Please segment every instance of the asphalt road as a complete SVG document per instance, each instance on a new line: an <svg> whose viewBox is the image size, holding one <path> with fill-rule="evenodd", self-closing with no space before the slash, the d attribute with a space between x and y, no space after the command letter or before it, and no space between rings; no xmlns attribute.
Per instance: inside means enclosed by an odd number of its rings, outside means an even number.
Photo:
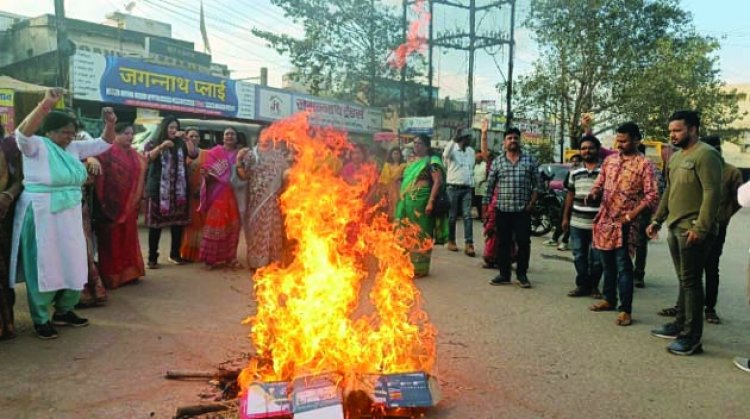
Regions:
<svg viewBox="0 0 750 419"><path fill-rule="evenodd" d="M677 284L664 239L651 243L646 288L635 291L632 327L615 326L615 313L593 313L586 309L593 301L589 298L572 299L564 294L573 287L572 254L541 245L543 238L533 238L530 277L534 288L526 290L513 286L492 287L487 282L496 272L480 269L480 259L436 248L431 276L418 280L426 308L439 331L437 374L444 398L426 417L445 418L627 418L750 417L750 375L735 368L730 360L738 354L750 354L750 311L746 296L750 211L743 211L732 221L723 260L718 312L724 324L704 327L704 354L691 357L672 356L665 349L668 341L649 336L649 330L665 321L655 313L675 301ZM170 418L176 406L196 403L204 383L166 381L162 376L167 369L208 369L252 351L247 328L239 323L254 311L248 272L207 272L195 264L152 271L140 283L113 291L108 306L79 312L92 320L89 328L60 330L60 339L42 342L33 336L23 285L18 288L17 321L20 337L0 344L0 416L4 418ZM479 223L475 223L475 237L480 237ZM168 234L162 242L166 254Z"/></svg>

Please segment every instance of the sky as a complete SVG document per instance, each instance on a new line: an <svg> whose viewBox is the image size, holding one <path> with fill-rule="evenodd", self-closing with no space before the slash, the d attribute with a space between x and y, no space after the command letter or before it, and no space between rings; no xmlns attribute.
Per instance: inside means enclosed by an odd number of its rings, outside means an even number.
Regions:
<svg viewBox="0 0 750 419"><path fill-rule="evenodd" d="M235 80L257 77L262 66L269 67L269 84L280 88L282 75L292 69L289 60L266 46L264 41L251 34L250 30L254 27L265 30L282 31L293 36L302 36L302 29L285 18L281 9L271 5L270 0L204 0L207 28L214 61L228 65ZM750 83L750 29L747 20L750 15L750 0L681 0L682 8L692 13L697 30L702 34L717 37L722 48L718 54L722 78L729 83ZM131 14L172 24L173 37L194 42L197 50L203 49L199 28L199 0L136 0ZM466 77L468 57L465 52L437 48L434 55L435 83L440 89L440 97L466 98ZM479 51L476 56L474 100L495 100L499 105L505 99L495 88L496 83L504 82L507 65L507 49L495 48L488 51ZM68 17L102 23L106 14L116 11L123 11L129 0L64 0ZM537 55L537 50L530 33L520 25L529 10L529 0L518 0L517 13L515 75L529 71ZM0 11L29 16L54 13L54 0L0 0ZM434 21L437 28L468 27L468 15L446 7L436 7ZM507 26L509 12L507 8L490 14L477 16L479 32ZM388 4L399 7L401 0L383 0Z"/></svg>

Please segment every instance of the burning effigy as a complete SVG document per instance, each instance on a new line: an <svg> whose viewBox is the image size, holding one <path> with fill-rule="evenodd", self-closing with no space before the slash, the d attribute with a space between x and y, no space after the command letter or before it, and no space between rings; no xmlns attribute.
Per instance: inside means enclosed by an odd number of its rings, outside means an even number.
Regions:
<svg viewBox="0 0 750 419"><path fill-rule="evenodd" d="M242 393L242 417L251 418L287 416L298 418L344 418L344 410L370 414L373 409L433 406L439 398L433 373L436 359L436 330L421 306L420 293L413 281L414 271L408 250L430 247L432 243L421 238L418 226L394 225L369 194L378 178L375 164L365 164L351 183L338 175L339 160L352 146L344 132L331 128L312 127L306 113L300 113L272 125L261 133L260 143L266 146L286 147L293 155L293 163L285 177L285 189L280 199L289 251L288 260L259 269L253 276L257 312L244 321L252 328L250 335L256 354L238 378Z"/></svg>

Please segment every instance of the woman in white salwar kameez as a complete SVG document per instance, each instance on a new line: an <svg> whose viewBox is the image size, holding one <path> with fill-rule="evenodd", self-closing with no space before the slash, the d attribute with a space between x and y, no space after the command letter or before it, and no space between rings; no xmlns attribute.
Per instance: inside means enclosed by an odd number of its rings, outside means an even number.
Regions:
<svg viewBox="0 0 750 419"><path fill-rule="evenodd" d="M29 308L37 336L43 339L57 338L57 332L52 325L80 327L88 325L88 320L79 317L71 310L77 303L87 278L88 271L86 243L82 223L81 202L82 198L81 187L87 178L87 172L80 160L103 153L109 148L114 137L115 116L111 108L102 108L105 125L103 138L72 142L76 134L76 120L65 113L51 110L62 97L63 89L49 89L39 104L19 126L16 132L17 143L22 155L24 178L24 189L18 200L14 221L10 271L10 287L25 279ZM55 312L50 322L49 306L54 304ZM44 136L33 135L40 127Z"/></svg>

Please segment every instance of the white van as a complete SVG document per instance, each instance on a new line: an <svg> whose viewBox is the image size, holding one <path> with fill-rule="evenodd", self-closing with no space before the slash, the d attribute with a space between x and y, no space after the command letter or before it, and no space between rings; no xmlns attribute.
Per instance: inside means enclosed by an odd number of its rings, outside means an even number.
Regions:
<svg viewBox="0 0 750 419"><path fill-rule="evenodd" d="M179 118L180 126L182 130L193 128L199 129L200 137L199 149L209 149L217 145L222 143L223 135L223 131L228 127L234 128L237 132L238 142L251 148L256 142L262 125L225 120L205 120L199 119ZM158 131L162 118L160 117L152 118L140 118L135 121L133 125L135 134L132 146L139 151L143 151L146 144L158 135Z"/></svg>

